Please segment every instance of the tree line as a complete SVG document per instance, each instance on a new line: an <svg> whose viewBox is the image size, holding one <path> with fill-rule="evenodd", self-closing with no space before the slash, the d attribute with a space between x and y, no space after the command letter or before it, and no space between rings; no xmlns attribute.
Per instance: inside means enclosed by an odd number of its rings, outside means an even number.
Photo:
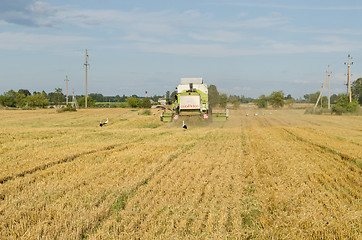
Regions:
<svg viewBox="0 0 362 240"><path fill-rule="evenodd" d="M345 112L355 112L359 109L359 104L362 104L362 78L358 78L357 80L352 83L351 87L352 97L351 103L347 94L334 94L330 96L330 103L333 104L331 111L332 113L341 114ZM285 97L283 91L274 91L268 96L262 95L258 98L254 100L255 105L261 108L267 108L269 104L274 108L279 108L284 106L285 104L289 105L295 102L313 103L314 104L316 103L320 94L320 91L313 93L304 95L304 99L300 99L297 101L292 98L290 94ZM320 102L321 100L321 109L328 107L328 100L326 96L322 96Z"/></svg>
<svg viewBox="0 0 362 240"><path fill-rule="evenodd" d="M233 95L228 95L223 93L219 93L215 85L208 86L209 104L211 108L219 106L225 108L229 102L231 104L236 108L243 103L253 103L260 108L265 108L270 105L275 108L283 107L285 105L290 105L296 102L309 103L315 103L320 93L318 92L303 95L304 99L295 99L289 94L285 96L284 91L274 91L268 96L264 95L260 95L259 98L255 99L249 97ZM29 93L31 92L26 89L20 89L17 91L11 90L0 95L0 105L7 107L28 108L44 108L50 105L60 106L65 104L65 96L63 93L61 88L55 88L55 92L46 93L46 91ZM87 106L92 107L96 106L96 102L122 102L131 107L146 108L151 107L152 103L157 103L160 98L165 98L167 104L172 104L178 91L168 91L163 95L158 95L142 98L136 95L134 95L127 97L126 95L106 96L100 93L89 93L87 100ZM362 77L352 83L352 93L354 102L362 104ZM336 104L345 98L343 94L333 94L331 97L331 104ZM85 95L78 95L76 96L79 106L81 107L85 105ZM327 107L327 97L323 96L321 100L322 103L322 107ZM67 101L71 102L71 95Z"/></svg>

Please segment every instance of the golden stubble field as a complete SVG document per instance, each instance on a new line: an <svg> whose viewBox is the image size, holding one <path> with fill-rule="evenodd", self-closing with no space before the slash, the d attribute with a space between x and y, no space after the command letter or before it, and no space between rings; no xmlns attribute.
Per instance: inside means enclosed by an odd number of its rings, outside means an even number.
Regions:
<svg viewBox="0 0 362 240"><path fill-rule="evenodd" d="M232 110L229 122L198 126L191 123L187 131L182 130L181 123L164 124L159 121L159 113L153 109L154 115L142 115L132 109L91 109L59 114L52 110L22 111L1 110L0 145L0 239L229 239L361 239L362 219L362 169L362 118L358 116L330 116L304 115L302 110L268 110L263 112L253 109ZM108 126L100 128L98 122L108 117L110 122Z"/></svg>

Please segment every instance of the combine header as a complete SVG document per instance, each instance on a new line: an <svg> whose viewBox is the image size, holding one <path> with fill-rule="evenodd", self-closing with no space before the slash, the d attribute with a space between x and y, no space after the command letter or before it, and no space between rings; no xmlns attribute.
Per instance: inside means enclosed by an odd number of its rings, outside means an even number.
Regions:
<svg viewBox="0 0 362 240"><path fill-rule="evenodd" d="M209 108L208 89L207 84L204 84L202 78L181 78L181 82L177 87L177 94L173 103L170 111L166 111L161 114L161 121L167 122L171 122L172 120L176 120L180 117L185 116L199 117L201 119L209 119L210 115ZM216 114L217 120L225 121L227 118L227 112Z"/></svg>

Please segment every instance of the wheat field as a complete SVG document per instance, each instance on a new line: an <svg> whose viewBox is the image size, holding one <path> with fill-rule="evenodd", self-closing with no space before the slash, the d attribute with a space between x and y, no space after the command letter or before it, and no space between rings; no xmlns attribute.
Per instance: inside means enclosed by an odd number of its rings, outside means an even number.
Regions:
<svg viewBox="0 0 362 240"><path fill-rule="evenodd" d="M354 116L306 115L303 110L260 110L244 108L239 110L231 110L229 121L222 123L198 124L191 121L186 132L181 128L182 122L166 124L159 121L159 112L152 110L152 115L143 115L142 110L120 109L92 109L58 114L52 109L31 111L1 110L0 145L0 239L361 239L362 219L362 117ZM109 125L99 128L99 121L109 118Z"/></svg>

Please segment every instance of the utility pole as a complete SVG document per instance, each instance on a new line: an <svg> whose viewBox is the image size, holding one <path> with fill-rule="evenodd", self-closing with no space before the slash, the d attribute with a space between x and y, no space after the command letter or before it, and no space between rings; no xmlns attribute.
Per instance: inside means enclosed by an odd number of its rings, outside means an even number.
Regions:
<svg viewBox="0 0 362 240"><path fill-rule="evenodd" d="M347 81L347 93L349 97L349 102L352 102L351 84L351 80L350 65L354 63L349 61L353 58L350 57L350 55L348 55L348 63L343 63L348 66Z"/></svg>
<svg viewBox="0 0 362 240"><path fill-rule="evenodd" d="M330 65L328 65L328 75L327 76L329 80L328 83L328 109L330 109L330 73L331 75L330 69Z"/></svg>
<svg viewBox="0 0 362 240"><path fill-rule="evenodd" d="M321 100L322 95L326 84L327 82L330 78L330 67L328 64L328 72L327 77L322 87L320 94L314 107L313 111L315 111L316 108L319 102L319 100ZM327 102L330 103L330 100ZM322 105L322 100L321 103Z"/></svg>
<svg viewBox="0 0 362 240"><path fill-rule="evenodd" d="M66 83L66 106L68 106L68 83L69 79L68 81L68 76L66 76L66 81L65 79Z"/></svg>
<svg viewBox="0 0 362 240"><path fill-rule="evenodd" d="M85 108L87 108L87 100L88 96L87 91L87 69L88 65L89 65L87 60L88 60L87 48L85 51L86 58L85 59L85 65L84 63L85 67Z"/></svg>
<svg viewBox="0 0 362 240"><path fill-rule="evenodd" d="M74 93L74 89L73 88L72 102L72 106L78 108L79 108L79 106Z"/></svg>

